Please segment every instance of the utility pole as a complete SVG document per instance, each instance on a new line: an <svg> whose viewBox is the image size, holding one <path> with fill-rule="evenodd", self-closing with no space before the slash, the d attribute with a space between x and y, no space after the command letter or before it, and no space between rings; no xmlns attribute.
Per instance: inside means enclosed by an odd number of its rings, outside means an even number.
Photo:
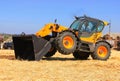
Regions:
<svg viewBox="0 0 120 81"><path fill-rule="evenodd" d="M111 21L110 19L109 26L109 36L111 36Z"/></svg>

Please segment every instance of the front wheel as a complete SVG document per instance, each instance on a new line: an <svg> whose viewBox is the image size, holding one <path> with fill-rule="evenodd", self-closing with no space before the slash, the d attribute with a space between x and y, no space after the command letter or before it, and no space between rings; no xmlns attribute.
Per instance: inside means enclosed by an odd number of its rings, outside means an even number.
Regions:
<svg viewBox="0 0 120 81"><path fill-rule="evenodd" d="M110 46L105 42L101 42L97 43L95 47L95 50L92 54L91 52L91 56L93 59L100 60L105 60L109 59L111 51Z"/></svg>
<svg viewBox="0 0 120 81"><path fill-rule="evenodd" d="M49 58L47 57L52 57L54 54L55 56L55 54L57 51L55 47L52 47L49 51L45 56L45 57Z"/></svg>
<svg viewBox="0 0 120 81"><path fill-rule="evenodd" d="M57 38L56 45L59 52L63 54L68 54L72 53L76 50L77 44L77 39L73 33L69 31L65 31L61 33L60 33L58 37Z"/></svg>
<svg viewBox="0 0 120 81"><path fill-rule="evenodd" d="M50 50L48 52L44 57L47 57L48 58L53 56L53 54L54 56L57 51L57 48L56 50L55 45L53 41L51 44L52 45ZM53 38L49 35L48 35L43 38L49 41L51 40L49 39Z"/></svg>

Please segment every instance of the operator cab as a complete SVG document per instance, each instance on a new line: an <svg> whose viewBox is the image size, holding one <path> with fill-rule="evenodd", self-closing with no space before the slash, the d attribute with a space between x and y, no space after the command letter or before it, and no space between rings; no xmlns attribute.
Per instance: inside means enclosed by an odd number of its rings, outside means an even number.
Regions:
<svg viewBox="0 0 120 81"><path fill-rule="evenodd" d="M76 17L76 20L71 24L70 29L71 29L78 32L78 36L81 37L79 36L86 37L90 37L93 33L97 33L102 31L104 27L104 25L103 21L96 19L84 16L85 17Z"/></svg>

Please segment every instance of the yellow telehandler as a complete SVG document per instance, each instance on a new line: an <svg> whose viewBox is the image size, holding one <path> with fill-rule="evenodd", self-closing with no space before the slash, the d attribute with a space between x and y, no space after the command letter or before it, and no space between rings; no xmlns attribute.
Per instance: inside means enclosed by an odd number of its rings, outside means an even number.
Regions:
<svg viewBox="0 0 120 81"><path fill-rule="evenodd" d="M74 58L83 60L87 59L90 54L92 58L98 60L106 60L109 58L111 51L111 47L112 47L108 42L103 40L99 40L102 35L102 32L104 28L105 25L106 27L109 23L105 21L101 21L101 20L85 16L81 16L83 17L75 17L75 21L71 24L69 28L65 27L55 23L51 23L47 24L35 34L29 35L23 34L25 33L18 35L13 35L13 42L14 46L15 56L16 59L29 60L38 60L42 59L43 56L48 57L49 57L53 56L56 52L57 51L61 53L66 55L69 54L73 54Z"/></svg>

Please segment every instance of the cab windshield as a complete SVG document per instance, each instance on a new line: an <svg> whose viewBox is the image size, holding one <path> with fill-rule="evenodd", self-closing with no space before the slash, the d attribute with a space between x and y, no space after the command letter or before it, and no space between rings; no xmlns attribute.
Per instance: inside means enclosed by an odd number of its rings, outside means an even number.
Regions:
<svg viewBox="0 0 120 81"><path fill-rule="evenodd" d="M79 26L82 24L80 20L75 20L70 27L70 28L74 30L78 30Z"/></svg>

